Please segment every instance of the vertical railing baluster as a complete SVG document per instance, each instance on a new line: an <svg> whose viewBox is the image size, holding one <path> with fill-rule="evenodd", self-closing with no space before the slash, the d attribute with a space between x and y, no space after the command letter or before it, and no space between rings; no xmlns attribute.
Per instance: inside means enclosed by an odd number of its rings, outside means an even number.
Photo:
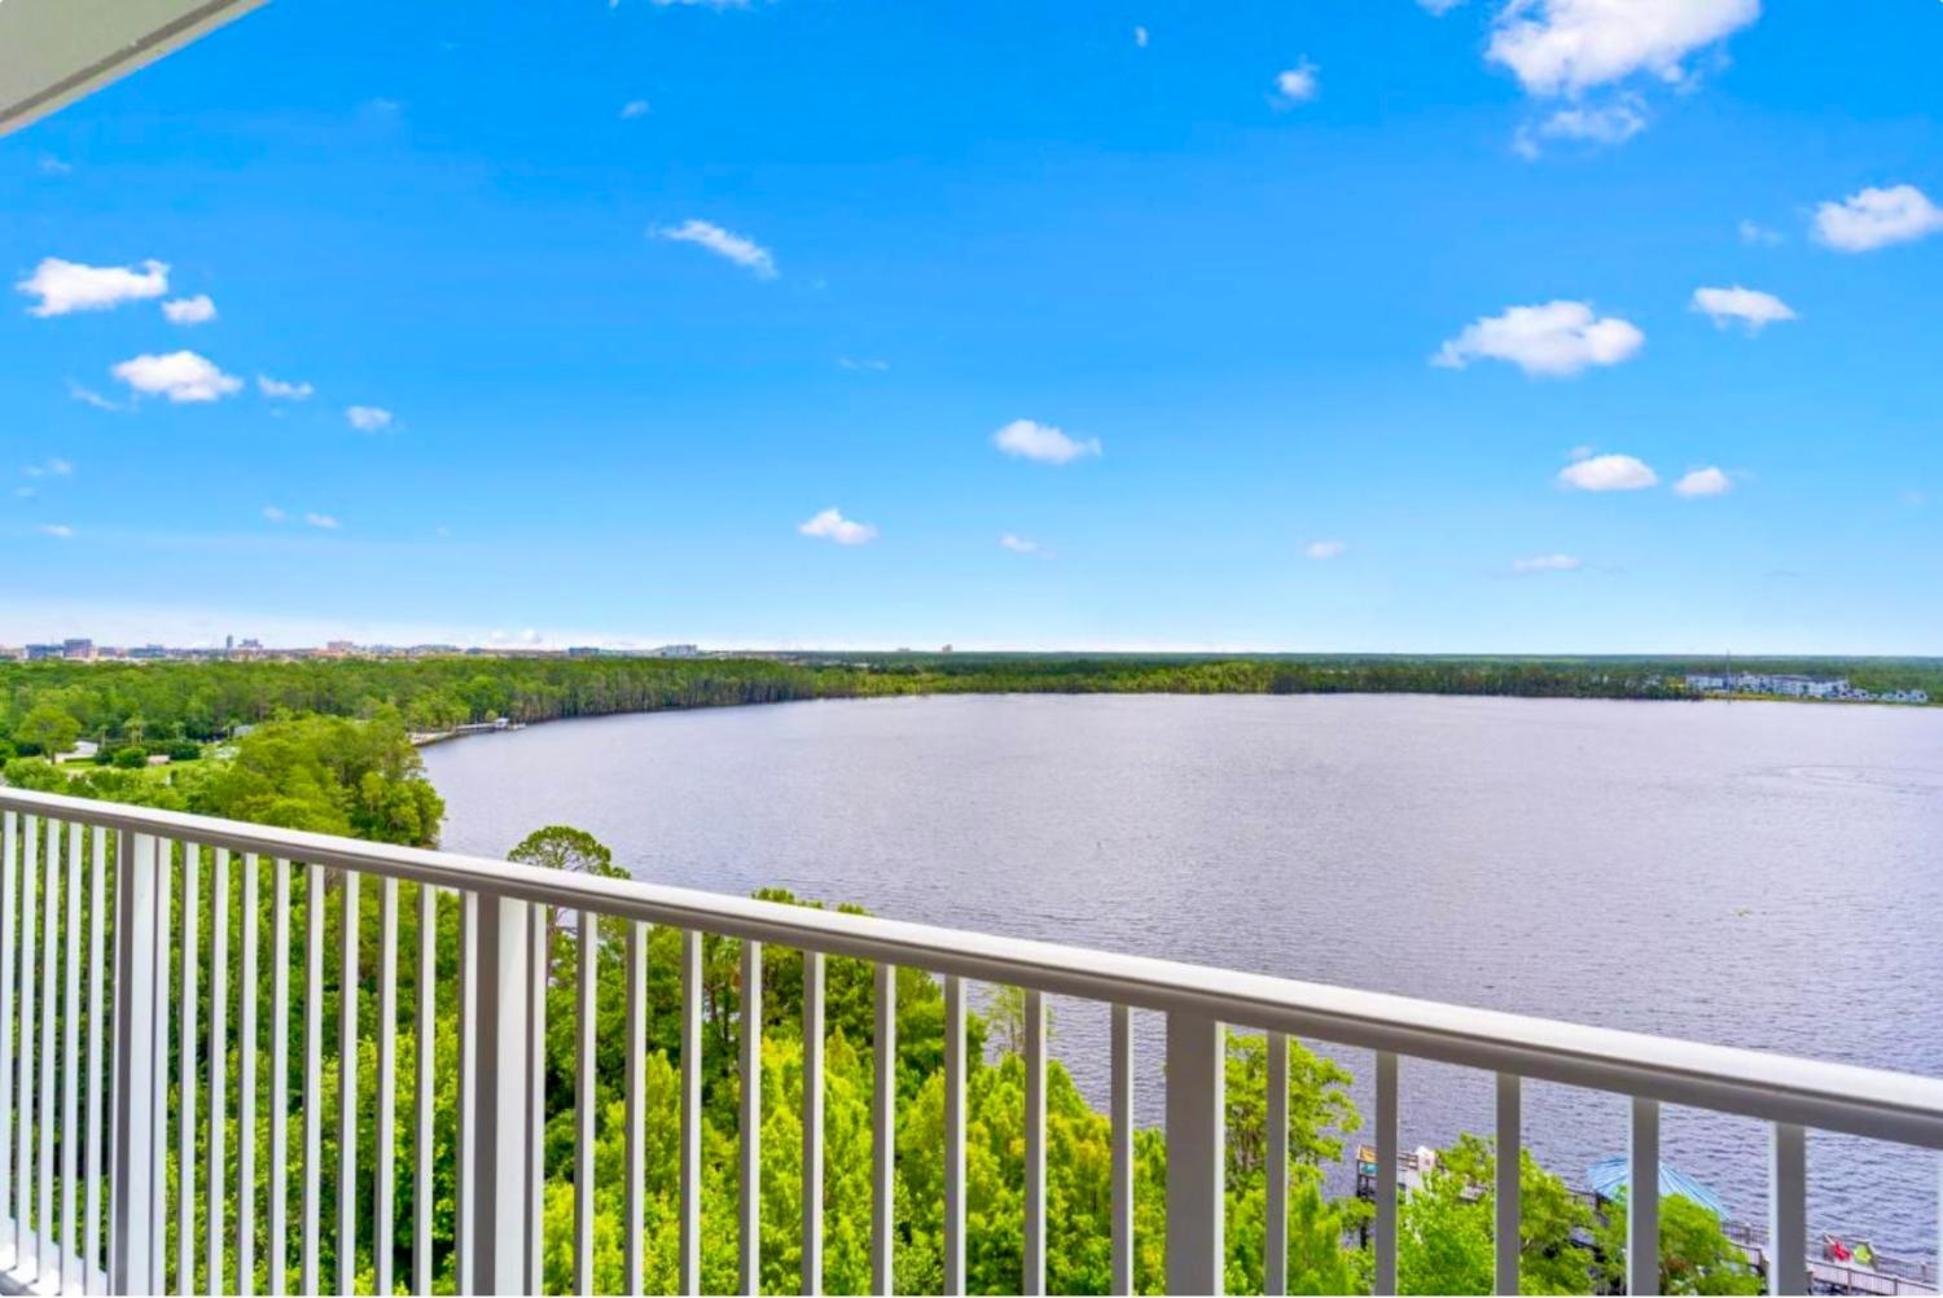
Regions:
<svg viewBox="0 0 1943 1298"><path fill-rule="evenodd" d="M547 1117L547 1050L546 1039L547 1001L550 985L551 918L547 905L530 903L530 920L528 1046L526 1054L528 1123L526 1226L526 1289L533 1294L541 1293L544 1267L544 1239L545 1141Z"/></svg>
<svg viewBox="0 0 1943 1298"><path fill-rule="evenodd" d="M645 1084L647 933L644 923L630 920L627 930L626 1121L626 1144L625 1293L641 1294L644 1281L643 1237L645 1210Z"/></svg>
<svg viewBox="0 0 1943 1298"><path fill-rule="evenodd" d="M194 1234L196 1182L197 1030L200 912L200 845L184 842L183 847L182 927L183 943L180 973L180 1020L178 1101L175 1107L177 1126L177 1212L176 1283L178 1295L196 1294Z"/></svg>
<svg viewBox="0 0 1943 1298"><path fill-rule="evenodd" d="M50 819L45 822L47 828L41 908L42 928L41 1014L38 1138L38 1194L35 1224L37 1240L37 1279L53 1271L58 1284L59 1253L49 1254L55 1240L54 1155L58 1097L56 1091L58 1000L60 994L58 943L60 918L60 823Z"/></svg>
<svg viewBox="0 0 1943 1298"><path fill-rule="evenodd" d="M340 883L342 906L341 932L339 1065L338 1206L336 1228L337 1295L352 1295L355 1291L357 1248L357 1096L360 956L360 875L354 871L343 871Z"/></svg>
<svg viewBox="0 0 1943 1298"><path fill-rule="evenodd" d="M1777 1123L1771 1129L1768 1293L1780 1295L1809 1293L1809 1279L1806 1261L1808 1245L1806 1206L1806 1133L1800 1125Z"/></svg>
<svg viewBox="0 0 1943 1298"><path fill-rule="evenodd" d="M1046 1082L1047 1018L1043 992L1028 989L1024 995L1025 1065L1024 1250L1022 1295L1040 1295L1046 1292Z"/></svg>
<svg viewBox="0 0 1943 1298"><path fill-rule="evenodd" d="M395 1236L394 1194L396 1149L396 1069L397 1031L398 879L387 875L381 882L379 977L378 1062L373 1239L375 1294L390 1295L393 1291Z"/></svg>
<svg viewBox="0 0 1943 1298"><path fill-rule="evenodd" d="M218 847L213 854L211 899L212 921L210 1025L208 1043L209 1069L208 1166L206 1293L231 1293L224 1280L225 1241L224 1208L227 1195L226 1160L226 1089L228 969L229 849Z"/></svg>
<svg viewBox="0 0 1943 1298"><path fill-rule="evenodd" d="M1281 1295L1287 1291L1289 1163L1289 1130L1288 1039L1285 1033L1269 1032L1266 1039L1266 1164L1264 1294Z"/></svg>
<svg viewBox="0 0 1943 1298"><path fill-rule="evenodd" d="M288 1166L290 979L292 884L291 862L281 857L275 860L274 870L271 1038L269 1196L265 1236L268 1264L268 1289L273 1298L285 1295L289 1239L287 1226L288 1206Z"/></svg>
<svg viewBox="0 0 1943 1298"><path fill-rule="evenodd" d="M87 1181L84 1238L83 1292L93 1292L96 1287L96 1267L107 1268L100 1249L103 1202L108 1179L103 1163L103 1065L106 905L106 831L97 826L92 832L89 899L88 1026L86 1152ZM0 1088L5 1086L6 1065L0 1059ZM0 957L0 980L5 978L6 961ZM0 1170L0 1194L4 1194L4 1172ZM0 1120L0 1139L4 1139L6 1123Z"/></svg>
<svg viewBox="0 0 1943 1298"><path fill-rule="evenodd" d="M874 967L875 1013L873 1048L874 1078L872 1104L873 1139L871 1256L872 1260L872 1293L890 1296L894 1287L894 1264L897 1079L897 967L881 961Z"/></svg>
<svg viewBox="0 0 1943 1298"><path fill-rule="evenodd" d="M1376 1156L1374 1235L1374 1271L1373 1294L1392 1295L1397 1292L1398 1160L1398 1058L1392 1052L1378 1052L1376 1059L1375 1092Z"/></svg>
<svg viewBox="0 0 1943 1298"><path fill-rule="evenodd" d="M763 950L761 942L744 940L741 952L740 1058L741 1069L740 1126L739 1274L742 1293L755 1294L761 1292L761 1166L763 991Z"/></svg>
<svg viewBox="0 0 1943 1298"><path fill-rule="evenodd" d="M526 1071L530 1046L529 1026L531 919L529 902L497 895L477 894L473 940L475 977L472 992L475 1060L474 1127L468 1196L472 1218L468 1284L476 1291L489 1294L524 1292L527 1276L527 1167L529 1117ZM575 1277L582 1293L590 1276Z"/></svg>
<svg viewBox="0 0 1943 1298"><path fill-rule="evenodd" d="M1169 1293L1222 1293L1224 1249L1225 1102L1224 1097L1225 1027L1204 1015L1175 1011L1167 1016L1165 1081L1166 1149L1166 1283Z"/></svg>
<svg viewBox="0 0 1943 1298"><path fill-rule="evenodd" d="M147 1071L152 1084L151 1184L154 1188L151 1204L149 1293L162 1294L166 1290L168 1254L168 1131L171 1114L168 1099L171 1017L171 980L174 939L174 881L177 844L163 838L156 843L156 939L153 946L155 998L150 1022L152 1067Z"/></svg>
<svg viewBox="0 0 1943 1298"><path fill-rule="evenodd" d="M576 1132L574 1189L575 1211L575 1291L584 1295L593 1293L594 1159L596 1136L596 1094L597 970L599 951L598 919L594 912L582 906L577 917L579 930L576 1008Z"/></svg>
<svg viewBox="0 0 1943 1298"><path fill-rule="evenodd" d="M1635 1297L1660 1293L1659 1252L1659 1106L1656 1100L1636 1096L1632 1099L1629 1148L1630 1173L1627 1194L1627 1292Z"/></svg>
<svg viewBox="0 0 1943 1298"><path fill-rule="evenodd" d="M943 1289L948 1296L966 1293L965 1246L966 1187L965 1182L965 1091L967 1060L965 985L959 975L949 974L944 977L945 1026L944 1156Z"/></svg>
<svg viewBox="0 0 1943 1298"><path fill-rule="evenodd" d="M254 1277L257 1198L255 1176L255 1137L257 1072L259 1039L257 1020L260 924L259 913L260 858L255 852L244 855L241 886L242 954L238 1036L239 1118L238 1134L236 1244L237 1256L236 1293L247 1296L255 1293Z"/></svg>
<svg viewBox="0 0 1943 1298"><path fill-rule="evenodd" d="M1130 1007L1118 1004L1112 1007L1110 1025L1110 1094L1111 1190L1110 1199L1111 1293L1130 1296L1134 1291L1133 1240L1133 1195L1134 1191L1133 1130L1133 1043Z"/></svg>
<svg viewBox="0 0 1943 1298"><path fill-rule="evenodd" d="M324 872L318 864L306 864L305 1071L303 1112L304 1166L302 1209L302 1279L305 1295L319 1295L322 1281L320 1227L321 1201L322 1053L324 986L323 963L327 914Z"/></svg>
<svg viewBox="0 0 1943 1298"><path fill-rule="evenodd" d="M434 1112L434 1070L436 1058L436 993L437 891L431 884L417 884L419 928L418 968L415 989L418 1006L416 1042L416 1103L414 1153L414 1208L412 1294L430 1295L433 1287L432 1244L432 1223Z"/></svg>
<svg viewBox="0 0 1943 1298"><path fill-rule="evenodd" d="M1522 1243L1521 1204L1522 1128L1520 1077L1500 1072L1497 1076L1496 1109L1495 1273L1495 1293L1502 1295L1518 1295Z"/></svg>
<svg viewBox="0 0 1943 1298"><path fill-rule="evenodd" d="M65 1001L62 1063L62 1120L60 1129L62 1194L61 1232L57 1244L62 1293L71 1290L68 1278L70 1260L82 1263L80 1279L84 1284L88 1262L80 1241L78 1186L80 1132L79 1107L81 1004L81 958L83 826L77 821L68 827L65 929Z"/></svg>
<svg viewBox="0 0 1943 1298"><path fill-rule="evenodd" d="M825 958L822 952L804 951L803 964L802 1200L801 1293L812 1296L822 1294L824 1126L825 986Z"/></svg>
<svg viewBox="0 0 1943 1298"><path fill-rule="evenodd" d="M15 957L18 886L19 815L11 809L0 815L0 1222L14 1221L13 1170L14 1143L13 1100ZM18 1251L16 1239L14 1253L17 1263Z"/></svg>
<svg viewBox="0 0 1943 1298"><path fill-rule="evenodd" d="M109 1096L115 1112L113 1164L117 1180L108 1206L111 1216L108 1290L120 1294L154 1291L150 1283L152 1251L148 1233L153 1221L152 1202L157 1192L150 1155L153 1139L150 1128L157 1116L148 1076L159 1068L148 1029L158 997L153 975L158 934L156 839L124 832L118 838L116 860L116 912L115 1029L112 1042L115 1082Z"/></svg>
<svg viewBox="0 0 1943 1298"><path fill-rule="evenodd" d="M678 1200L679 1222L679 1285L682 1295L700 1294L700 1093L701 953L701 936L693 930L683 930L680 951L681 1024L680 1028L679 1183Z"/></svg>
<svg viewBox="0 0 1943 1298"><path fill-rule="evenodd" d="M479 977L479 930L482 901L478 893L469 891L459 893L459 1027L458 1140L455 1191L455 1281L460 1296L473 1294L475 1282L475 1190L478 1110L476 1104L478 1087ZM496 898L485 904L498 907Z"/></svg>
<svg viewBox="0 0 1943 1298"><path fill-rule="evenodd" d="M17 1058L17 1149L15 1207L15 1260L17 1269L24 1261L25 1247L30 1237L30 1215L32 1206L33 1104L35 1037L35 999L34 970L36 900L38 896L39 817L24 817L19 956L20 1022Z"/></svg>

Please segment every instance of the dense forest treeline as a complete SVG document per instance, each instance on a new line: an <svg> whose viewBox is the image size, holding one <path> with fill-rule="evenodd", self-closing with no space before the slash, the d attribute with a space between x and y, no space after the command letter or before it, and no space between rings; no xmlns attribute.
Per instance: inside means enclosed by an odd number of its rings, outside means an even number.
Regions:
<svg viewBox="0 0 1943 1298"><path fill-rule="evenodd" d="M317 714L368 718L390 708L413 730L430 731L502 717L521 722L707 706L906 694L1027 692L1237 694L1386 692L1543 697L1689 699L1684 674L1722 670L1719 659L1634 657L1174 656L1019 654L816 654L799 656L676 660L615 657L531 659L458 656L405 660L159 662L148 664L41 662L0 665L0 757L58 750L81 738L151 748L174 741L208 741L279 715ZM1736 670L1847 677L1864 690L1923 688L1943 702L1943 659L1735 659Z"/></svg>

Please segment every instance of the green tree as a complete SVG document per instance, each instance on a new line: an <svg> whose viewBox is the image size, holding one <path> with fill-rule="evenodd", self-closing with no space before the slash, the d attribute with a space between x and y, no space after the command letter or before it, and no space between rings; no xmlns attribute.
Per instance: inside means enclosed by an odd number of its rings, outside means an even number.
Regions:
<svg viewBox="0 0 1943 1298"><path fill-rule="evenodd" d="M194 799L194 810L237 819L414 846L434 846L445 809L442 800L424 776L422 762L395 713L386 713L367 721L313 715L262 724L237 742L234 759L199 784Z"/></svg>
<svg viewBox="0 0 1943 1298"><path fill-rule="evenodd" d="M33 706L14 727L16 743L50 755L64 753L73 747L81 732L81 725L71 714L51 701L44 701Z"/></svg>
<svg viewBox="0 0 1943 1298"><path fill-rule="evenodd" d="M575 827L555 824L532 832L507 853L507 860L537 867L583 873L600 877L629 878L625 870L613 865L611 849L591 834Z"/></svg>
<svg viewBox="0 0 1943 1298"><path fill-rule="evenodd" d="M1762 1292L1763 1282L1743 1252L1724 1232L1718 1215L1684 1195L1662 1197L1660 1204L1660 1292L1665 1294L1750 1295ZM1596 1234L1600 1253L1605 1260L1607 1282L1615 1292L1623 1288L1627 1234L1624 1190L1604 1213Z"/></svg>
<svg viewBox="0 0 1943 1298"><path fill-rule="evenodd" d="M1420 1190L1405 1199L1399 1217L1399 1282L1406 1293L1489 1293L1495 1280L1496 1142L1463 1132L1453 1146L1442 1151ZM1585 1292L1594 1271L1594 1257L1584 1244L1595 1224L1591 1210L1559 1178L1542 1168L1527 1149L1520 1149L1520 1291L1527 1294L1572 1294Z"/></svg>

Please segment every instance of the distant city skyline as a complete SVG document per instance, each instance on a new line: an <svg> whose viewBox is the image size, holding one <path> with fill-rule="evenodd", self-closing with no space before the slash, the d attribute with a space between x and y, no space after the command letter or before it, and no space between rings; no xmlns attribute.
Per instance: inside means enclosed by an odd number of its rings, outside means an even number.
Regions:
<svg viewBox="0 0 1943 1298"><path fill-rule="evenodd" d="M353 0L335 9L271 5L0 142L0 565L0 645L82 634L107 644L384 643L1259 652L1921 654L1943 650L1943 377L1932 342L1943 310L1943 128L1930 89L1943 12L1933 1L1837 10L1733 0L1347 0L1231 6L1216 20L1180 1L934 11L881 1L384 8Z"/></svg>

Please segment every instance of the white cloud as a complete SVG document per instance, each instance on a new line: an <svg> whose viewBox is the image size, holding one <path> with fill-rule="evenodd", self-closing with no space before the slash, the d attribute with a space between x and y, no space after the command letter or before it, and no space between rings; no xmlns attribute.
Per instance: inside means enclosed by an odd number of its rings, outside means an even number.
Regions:
<svg viewBox="0 0 1943 1298"><path fill-rule="evenodd" d="M71 398L100 410L119 412L124 411L126 407L80 384L70 380L67 385Z"/></svg>
<svg viewBox="0 0 1943 1298"><path fill-rule="evenodd" d="M346 408L345 415L347 422L355 429L362 432L378 432L388 428L394 421L393 412L376 406L353 405Z"/></svg>
<svg viewBox="0 0 1943 1298"><path fill-rule="evenodd" d="M1755 21L1760 16L1760 0L1508 0L1499 13L1486 57L1509 68L1531 94L1572 95L1646 71L1672 83L1686 79L1682 61L1695 51L1714 44Z"/></svg>
<svg viewBox="0 0 1943 1298"><path fill-rule="evenodd" d="M243 387L242 380L224 373L211 361L194 352L184 350L162 355L142 355L115 365L110 373L140 394L165 396L172 403L191 403L212 402L234 394Z"/></svg>
<svg viewBox="0 0 1943 1298"><path fill-rule="evenodd" d="M1751 246L1775 246L1783 242L1783 235L1779 232L1766 228L1751 220L1743 219L1738 223L1738 233L1742 243Z"/></svg>
<svg viewBox="0 0 1943 1298"><path fill-rule="evenodd" d="M1457 338L1446 341L1432 359L1433 365L1460 369L1479 359L1494 359L1516 364L1530 376L1571 376L1592 365L1611 366L1632 358L1644 343L1644 334L1628 320L1610 316L1597 319L1589 303L1562 300L1540 305L1512 307L1498 317L1483 317L1466 327Z"/></svg>
<svg viewBox="0 0 1943 1298"><path fill-rule="evenodd" d="M643 98L629 101L623 105L619 113L620 119L629 120L637 119L648 114L651 110L649 102Z"/></svg>
<svg viewBox="0 0 1943 1298"><path fill-rule="evenodd" d="M692 243L747 269L760 278L773 280L779 273L771 252L754 241L706 221L690 219L678 226L657 228L651 232L653 237L670 241Z"/></svg>
<svg viewBox="0 0 1943 1298"><path fill-rule="evenodd" d="M1304 549L1305 556L1312 560L1323 561L1335 559L1344 554L1348 548L1346 543L1340 540L1329 539L1311 542Z"/></svg>
<svg viewBox="0 0 1943 1298"><path fill-rule="evenodd" d="M1138 48L1147 48L1150 40L1148 29L1144 26L1134 26L1133 35L1134 42Z"/></svg>
<svg viewBox="0 0 1943 1298"><path fill-rule="evenodd" d="M304 522L311 527L326 530L336 530L339 526L338 519L330 515L314 512L309 512L304 515Z"/></svg>
<svg viewBox="0 0 1943 1298"><path fill-rule="evenodd" d="M1005 454L1038 462L1062 465L1087 456L1100 456L1104 450L1098 438L1074 439L1061 429L1022 418L1007 424L993 435L993 444Z"/></svg>
<svg viewBox="0 0 1943 1298"><path fill-rule="evenodd" d="M266 375L259 374L257 378L257 386L262 395L273 400L305 400L314 395L315 388L308 382L279 380Z"/></svg>
<svg viewBox="0 0 1943 1298"><path fill-rule="evenodd" d="M1521 128L1514 140L1515 149L1526 158L1535 158L1540 154L1540 140L1568 140L1597 145L1619 145L1646 129L1648 120L1637 96L1626 96L1606 105L1594 107L1576 106L1557 110L1536 125Z"/></svg>
<svg viewBox="0 0 1943 1298"><path fill-rule="evenodd" d="M1039 554L1043 551L1040 543L1011 533L1005 533L999 538L999 543L1002 548L1015 553L1027 555Z"/></svg>
<svg viewBox="0 0 1943 1298"><path fill-rule="evenodd" d="M50 537L63 540L72 538L75 533L71 526L63 524L46 524L38 527L38 531L42 534Z"/></svg>
<svg viewBox="0 0 1943 1298"><path fill-rule="evenodd" d="M288 517L286 511L276 505L265 505L261 511L264 519L272 523L280 524L286 521Z"/></svg>
<svg viewBox="0 0 1943 1298"><path fill-rule="evenodd" d="M854 358L845 356L839 358L838 363L841 368L853 371L878 373L887 372L890 368L889 361L873 358Z"/></svg>
<svg viewBox="0 0 1943 1298"><path fill-rule="evenodd" d="M1826 245L1842 252L1862 252L1919 239L1943 230L1943 209L1936 206L1921 190L1912 185L1904 184L1886 188L1868 187L1839 202L1823 202L1817 209L1815 220L1816 236Z"/></svg>
<svg viewBox="0 0 1943 1298"><path fill-rule="evenodd" d="M1718 325L1723 327L1735 320L1742 322L1750 334L1757 333L1767 324L1795 320L1797 314L1779 298L1769 293L1736 286L1730 288L1704 287L1696 289L1692 298L1692 309L1705 313Z"/></svg>
<svg viewBox="0 0 1943 1298"><path fill-rule="evenodd" d="M1442 16L1465 2L1465 0L1418 0L1419 5L1434 16Z"/></svg>
<svg viewBox="0 0 1943 1298"><path fill-rule="evenodd" d="M22 471L25 476L32 478L72 476L73 469L72 463L59 457L51 457L41 462L23 467Z"/></svg>
<svg viewBox="0 0 1943 1298"><path fill-rule="evenodd" d="M1590 492L1626 491L1650 488L1659 482L1658 476L1647 464L1633 456L1621 454L1604 454L1579 458L1558 473L1558 482L1567 487Z"/></svg>
<svg viewBox="0 0 1943 1298"><path fill-rule="evenodd" d="M182 325L192 325L210 322L217 318L217 311L212 299L207 294L162 302L162 311L166 319L171 323Z"/></svg>
<svg viewBox="0 0 1943 1298"><path fill-rule="evenodd" d="M48 317L79 311L110 309L128 301L160 297L167 292L169 266L153 259L143 262L140 267L97 267L50 257L43 259L31 275L19 281L16 286L21 293L40 298L39 303L29 308L30 315Z"/></svg>
<svg viewBox="0 0 1943 1298"><path fill-rule="evenodd" d="M1313 101L1319 94L1318 66L1304 58L1296 67L1281 71L1275 78L1276 93L1283 103L1292 104Z"/></svg>
<svg viewBox="0 0 1943 1298"><path fill-rule="evenodd" d="M1717 467L1710 466L1689 471L1675 482L1673 489L1678 495L1691 498L1716 496L1728 493L1733 488L1733 481L1729 474Z"/></svg>
<svg viewBox="0 0 1943 1298"><path fill-rule="evenodd" d="M841 545L851 546L865 544L877 538L878 530L875 526L847 519L836 507L823 510L798 526L798 532L804 536L829 540Z"/></svg>
<svg viewBox="0 0 1943 1298"><path fill-rule="evenodd" d="M1560 553L1554 553L1515 559L1511 565L1513 572L1522 574L1577 571L1583 566L1581 559Z"/></svg>

